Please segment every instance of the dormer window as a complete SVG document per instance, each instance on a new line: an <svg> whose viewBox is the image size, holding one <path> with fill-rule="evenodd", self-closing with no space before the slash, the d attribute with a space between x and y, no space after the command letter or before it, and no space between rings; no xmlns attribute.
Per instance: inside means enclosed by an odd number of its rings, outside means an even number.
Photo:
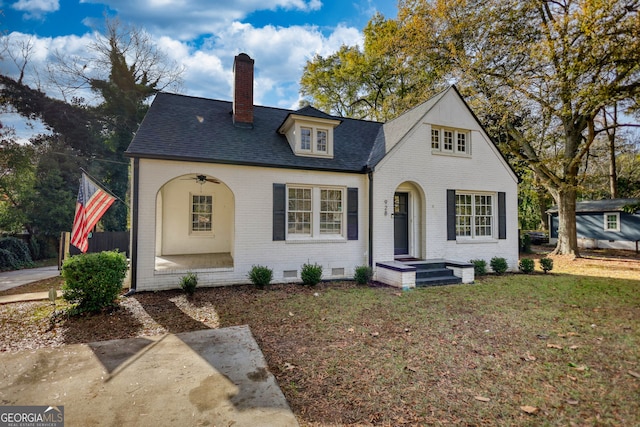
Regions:
<svg viewBox="0 0 640 427"><path fill-rule="evenodd" d="M301 128L300 135L301 140L300 143L300 149L304 151L311 151L311 141L312 129L310 128Z"/></svg>
<svg viewBox="0 0 640 427"><path fill-rule="evenodd" d="M334 129L342 122L311 107L306 107L302 110L313 115L290 114L285 121L279 128L278 132L285 135L292 150L297 156L303 156L329 158L333 158L334 148L333 139Z"/></svg>
<svg viewBox="0 0 640 427"><path fill-rule="evenodd" d="M318 129L317 131L316 144L317 152L320 153L325 153L327 152L328 140L328 131L323 129Z"/></svg>

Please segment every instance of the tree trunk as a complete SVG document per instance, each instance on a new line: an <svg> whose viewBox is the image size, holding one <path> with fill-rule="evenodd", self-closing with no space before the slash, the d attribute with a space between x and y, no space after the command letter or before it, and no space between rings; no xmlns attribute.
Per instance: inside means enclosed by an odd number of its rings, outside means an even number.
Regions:
<svg viewBox="0 0 640 427"><path fill-rule="evenodd" d="M560 255L570 255L574 257L580 257L577 242L576 213L576 187L560 188L554 196L556 200L558 208L558 242L553 254Z"/></svg>
<svg viewBox="0 0 640 427"><path fill-rule="evenodd" d="M606 109L603 110L604 122L609 142L609 153L610 157L609 170L609 179L611 199L618 199L617 173L616 160L616 126L618 125L617 118L617 104L614 104L613 117L613 128L609 130Z"/></svg>

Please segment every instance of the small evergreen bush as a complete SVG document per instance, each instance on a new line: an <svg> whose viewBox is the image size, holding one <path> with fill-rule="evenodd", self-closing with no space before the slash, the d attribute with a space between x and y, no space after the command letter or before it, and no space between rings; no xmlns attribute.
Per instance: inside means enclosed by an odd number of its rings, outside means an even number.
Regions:
<svg viewBox="0 0 640 427"><path fill-rule="evenodd" d="M96 312L108 307L117 305L116 301L122 290L127 268L127 262L124 254L116 251L105 251L98 253L84 254L73 256L65 261L62 267L62 276L66 282L62 286L64 299L74 305L73 312Z"/></svg>
<svg viewBox="0 0 640 427"><path fill-rule="evenodd" d="M7 237L0 239L0 248L11 253L16 260L12 269L16 269L33 266L32 258L27 244L23 240L13 237ZM4 266L1 267L4 269L9 269Z"/></svg>
<svg viewBox="0 0 640 427"><path fill-rule="evenodd" d="M504 274L507 271L508 267L507 260L506 262L505 258L499 257L493 257L490 261L490 265L494 273L498 275Z"/></svg>
<svg viewBox="0 0 640 427"><path fill-rule="evenodd" d="M535 267L535 263L533 259L525 258L524 258L520 260L519 264L519 268L523 273L528 274L532 273L533 272Z"/></svg>
<svg viewBox="0 0 640 427"><path fill-rule="evenodd" d="M304 285L314 286L320 282L322 275L323 270L322 266L317 264L318 263L312 264L306 263L302 265L301 274L301 278Z"/></svg>
<svg viewBox="0 0 640 427"><path fill-rule="evenodd" d="M355 270L354 278L357 284L361 285L365 285L369 283L373 276L373 270L369 265L357 266Z"/></svg>
<svg viewBox="0 0 640 427"><path fill-rule="evenodd" d="M265 266L253 265L248 275L251 282L258 287L262 288L270 284L273 277L273 270Z"/></svg>
<svg viewBox="0 0 640 427"><path fill-rule="evenodd" d="M482 276L487 274L486 268L487 264L485 260L479 259L472 259L474 260L470 260L470 263L474 265L474 275L477 276Z"/></svg>
<svg viewBox="0 0 640 427"><path fill-rule="evenodd" d="M527 233L522 233L520 236L520 252L523 253L527 253L525 254L531 253L531 236Z"/></svg>
<svg viewBox="0 0 640 427"><path fill-rule="evenodd" d="M15 270L19 269L20 265L13 253L8 250L4 249L0 249L0 271Z"/></svg>
<svg viewBox="0 0 640 427"><path fill-rule="evenodd" d="M553 268L553 259L545 257L544 257L539 260L539 262L540 266L544 273L548 273L547 272L552 270Z"/></svg>
<svg viewBox="0 0 640 427"><path fill-rule="evenodd" d="M180 283L180 287L188 296L192 296L195 292L197 286L198 278L196 273L189 272L181 278Z"/></svg>

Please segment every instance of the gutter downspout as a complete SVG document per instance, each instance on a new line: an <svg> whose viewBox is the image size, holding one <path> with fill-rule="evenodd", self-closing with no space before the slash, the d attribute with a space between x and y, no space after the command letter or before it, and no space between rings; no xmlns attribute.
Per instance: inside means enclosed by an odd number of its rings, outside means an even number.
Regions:
<svg viewBox="0 0 640 427"><path fill-rule="evenodd" d="M131 218L131 231L130 254L130 280L131 284L130 289L124 296L131 296L136 292L137 286L137 259L138 251L137 247L138 237L138 227L139 187L139 158L135 157L133 160L133 178L132 195Z"/></svg>
<svg viewBox="0 0 640 427"><path fill-rule="evenodd" d="M369 203L368 211L369 209L368 220L369 224L368 231L368 238L369 242L368 246L369 254L369 266L373 268L373 252L372 254L373 246L373 193L373 169L369 168L368 170L369 186Z"/></svg>

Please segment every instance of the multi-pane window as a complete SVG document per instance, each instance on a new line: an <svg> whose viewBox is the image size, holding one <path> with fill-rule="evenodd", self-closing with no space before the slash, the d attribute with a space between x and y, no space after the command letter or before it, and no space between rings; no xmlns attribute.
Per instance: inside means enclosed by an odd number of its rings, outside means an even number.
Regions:
<svg viewBox="0 0 640 427"><path fill-rule="evenodd" d="M604 221L605 219L604 226L606 231L620 231L619 218L619 213L615 212L617 213L605 213L604 216Z"/></svg>
<svg viewBox="0 0 640 427"><path fill-rule="evenodd" d="M484 236L488 237L492 236L492 220L493 216L492 201L492 195L474 195L474 209L475 231L475 236Z"/></svg>
<svg viewBox="0 0 640 427"><path fill-rule="evenodd" d="M431 129L431 147L433 152L438 152L450 154L469 155L470 153L470 132L462 130L433 127Z"/></svg>
<svg viewBox="0 0 640 427"><path fill-rule="evenodd" d="M473 216L473 211L472 196L468 194L456 194L456 236L471 236L472 229L471 225Z"/></svg>
<svg viewBox="0 0 640 427"><path fill-rule="evenodd" d="M443 148L441 148L445 151L453 151L453 131L445 130L443 132Z"/></svg>
<svg viewBox="0 0 640 427"><path fill-rule="evenodd" d="M338 189L321 189L320 194L320 234L342 234L343 211L342 206L342 190Z"/></svg>
<svg viewBox="0 0 640 427"><path fill-rule="evenodd" d="M467 151L466 150L466 133L462 133L458 132L457 135L457 151L462 153Z"/></svg>
<svg viewBox="0 0 640 427"><path fill-rule="evenodd" d="M312 130L309 128L301 128L301 150L311 150L311 140Z"/></svg>
<svg viewBox="0 0 640 427"><path fill-rule="evenodd" d="M461 237L468 237L472 238L489 237L493 236L493 196L489 194L456 194L456 236Z"/></svg>
<svg viewBox="0 0 640 427"><path fill-rule="evenodd" d="M316 138L316 142L317 152L326 153L327 151L327 146L328 134L327 130L317 130Z"/></svg>
<svg viewBox="0 0 640 427"><path fill-rule="evenodd" d="M298 235L311 235L312 221L312 192L310 188L288 188L288 233Z"/></svg>
<svg viewBox="0 0 640 427"><path fill-rule="evenodd" d="M287 206L287 235L292 239L301 238L338 237L343 236L345 229L345 190L341 188L303 187L289 186L287 192L288 199Z"/></svg>
<svg viewBox="0 0 640 427"><path fill-rule="evenodd" d="M191 232L212 232L212 195L192 195L191 212Z"/></svg>
<svg viewBox="0 0 640 427"><path fill-rule="evenodd" d="M431 132L431 145L433 150L439 150L440 148L440 130L438 129L432 129Z"/></svg>

